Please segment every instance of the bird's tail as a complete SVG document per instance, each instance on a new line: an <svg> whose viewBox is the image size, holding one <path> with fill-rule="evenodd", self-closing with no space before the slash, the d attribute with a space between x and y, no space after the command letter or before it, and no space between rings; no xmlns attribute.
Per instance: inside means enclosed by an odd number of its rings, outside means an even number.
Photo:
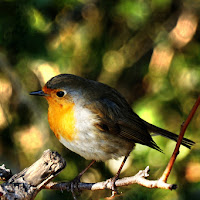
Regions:
<svg viewBox="0 0 200 200"><path fill-rule="evenodd" d="M145 121L144 122L145 124L149 132L150 132L163 136L172 140L177 141L178 139L178 135L177 135L173 133L158 127L151 124ZM181 144L190 149L191 147L192 146L196 143L194 142L193 141L186 138L183 138L182 142Z"/></svg>

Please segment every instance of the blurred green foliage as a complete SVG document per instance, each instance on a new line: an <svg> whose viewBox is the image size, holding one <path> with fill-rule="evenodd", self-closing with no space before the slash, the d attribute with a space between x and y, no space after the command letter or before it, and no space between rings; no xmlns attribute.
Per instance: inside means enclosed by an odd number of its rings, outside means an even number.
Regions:
<svg viewBox="0 0 200 200"><path fill-rule="evenodd" d="M67 160L67 168L55 179L64 181L73 179L89 162L68 150L59 143L49 128L47 120L47 104L45 100L28 96L29 92L40 89L48 79L60 73L71 73L106 83L118 89L126 98L136 112L144 119L156 125L174 132L178 133L181 125L189 113L200 91L200 44L198 22L200 10L200 1L180 0L176 1L166 0L113 0L104 1L68 0L0 0L0 7L0 142L0 161L14 172L18 172L36 161L45 149L49 148L57 151ZM183 147L168 181L172 183L177 183L179 187L176 191L166 191L158 189L149 189L136 185L118 189L123 192L121 199L152 199L156 200L163 199L199 199L200 189L200 148L199 141L200 119L200 110L196 114L185 135L197 143L191 152ZM172 153L175 143L159 136L154 138L165 154L160 153L138 144L131 155L124 171L121 176L130 176L149 165L151 170L151 179L157 179L162 173ZM110 161L105 163L97 163L84 175L83 180L94 182L104 180L112 176L114 164ZM67 192L42 190L36 199L72 199L71 194ZM101 199L109 195L110 191L85 191L81 194L80 199Z"/></svg>

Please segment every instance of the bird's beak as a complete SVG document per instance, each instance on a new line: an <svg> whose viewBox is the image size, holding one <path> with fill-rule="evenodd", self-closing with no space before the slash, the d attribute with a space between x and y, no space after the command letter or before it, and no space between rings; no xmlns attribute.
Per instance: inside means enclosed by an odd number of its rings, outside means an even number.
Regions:
<svg viewBox="0 0 200 200"><path fill-rule="evenodd" d="M34 91L29 94L31 95L44 96L49 96L49 95L45 93L41 90L37 91Z"/></svg>

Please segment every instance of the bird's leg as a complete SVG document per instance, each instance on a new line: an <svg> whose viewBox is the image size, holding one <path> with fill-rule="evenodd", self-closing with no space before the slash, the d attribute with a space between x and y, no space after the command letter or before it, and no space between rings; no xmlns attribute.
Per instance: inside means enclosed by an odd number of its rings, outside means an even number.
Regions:
<svg viewBox="0 0 200 200"><path fill-rule="evenodd" d="M81 171L71 182L71 191L74 197L74 192L75 188L78 189L78 183L80 183L80 179L85 172L97 161L93 160L92 161L83 171Z"/></svg>
<svg viewBox="0 0 200 200"><path fill-rule="evenodd" d="M117 193L118 195L118 193L115 183L117 179L118 179L122 169L128 157L128 156L130 153L126 156L125 156L119 169L116 174L112 179L111 177L111 184L112 196L115 196Z"/></svg>
<svg viewBox="0 0 200 200"><path fill-rule="evenodd" d="M82 171L73 179L76 180L74 179L79 180L80 183L80 179L85 172L97 161L93 160L92 161L83 171Z"/></svg>

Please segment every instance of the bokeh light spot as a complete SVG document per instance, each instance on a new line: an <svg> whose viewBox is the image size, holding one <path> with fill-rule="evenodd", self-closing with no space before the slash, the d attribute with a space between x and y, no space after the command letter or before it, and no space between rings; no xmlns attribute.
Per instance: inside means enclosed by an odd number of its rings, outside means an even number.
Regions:
<svg viewBox="0 0 200 200"><path fill-rule="evenodd" d="M12 94L12 86L10 82L6 79L4 78L0 78L0 91L1 103L7 102L8 101Z"/></svg>
<svg viewBox="0 0 200 200"><path fill-rule="evenodd" d="M192 162L191 162L187 164L186 171L186 179L190 182L199 182L200 180L200 163Z"/></svg>
<svg viewBox="0 0 200 200"><path fill-rule="evenodd" d="M2 108L2 106L0 106L0 129L2 129L6 127L7 126L7 122L4 112Z"/></svg>
<svg viewBox="0 0 200 200"><path fill-rule="evenodd" d="M124 66L124 58L123 56L120 52L116 51L110 51L106 52L103 58L103 63L104 69L108 72L116 72L120 71L123 66Z"/></svg>
<svg viewBox="0 0 200 200"><path fill-rule="evenodd" d="M124 158L125 157L122 157L116 160L117 159L111 159L107 161L106 161L105 165L106 163L106 165L112 173L112 174L116 174L119 169L119 168L121 165ZM129 156L126 162L126 163L122 169L121 173L122 173L127 169L129 168L132 162L131 161L132 158L130 157Z"/></svg>
<svg viewBox="0 0 200 200"><path fill-rule="evenodd" d="M57 75L60 74L59 67L55 64L47 62L40 60L38 61L36 61L31 64L31 68L36 75L40 81L41 85L44 85L48 80Z"/></svg>
<svg viewBox="0 0 200 200"><path fill-rule="evenodd" d="M34 8L32 8L29 10L28 11L29 22L32 28L38 31L43 32L48 32L50 29L50 24L48 24L41 12L40 12L36 9Z"/></svg>
<svg viewBox="0 0 200 200"><path fill-rule="evenodd" d="M174 53L173 49L166 45L158 45L158 46L154 48L153 54L151 60L149 68L151 74L152 73L155 77L155 75L159 75L159 76L167 74L168 71L173 57Z"/></svg>
<svg viewBox="0 0 200 200"><path fill-rule="evenodd" d="M42 134L39 129L35 126L33 126L29 128L25 128L16 132L14 135L14 139L16 144L19 144L20 148L22 149L25 154L36 154L41 148L44 144L44 142Z"/></svg>

